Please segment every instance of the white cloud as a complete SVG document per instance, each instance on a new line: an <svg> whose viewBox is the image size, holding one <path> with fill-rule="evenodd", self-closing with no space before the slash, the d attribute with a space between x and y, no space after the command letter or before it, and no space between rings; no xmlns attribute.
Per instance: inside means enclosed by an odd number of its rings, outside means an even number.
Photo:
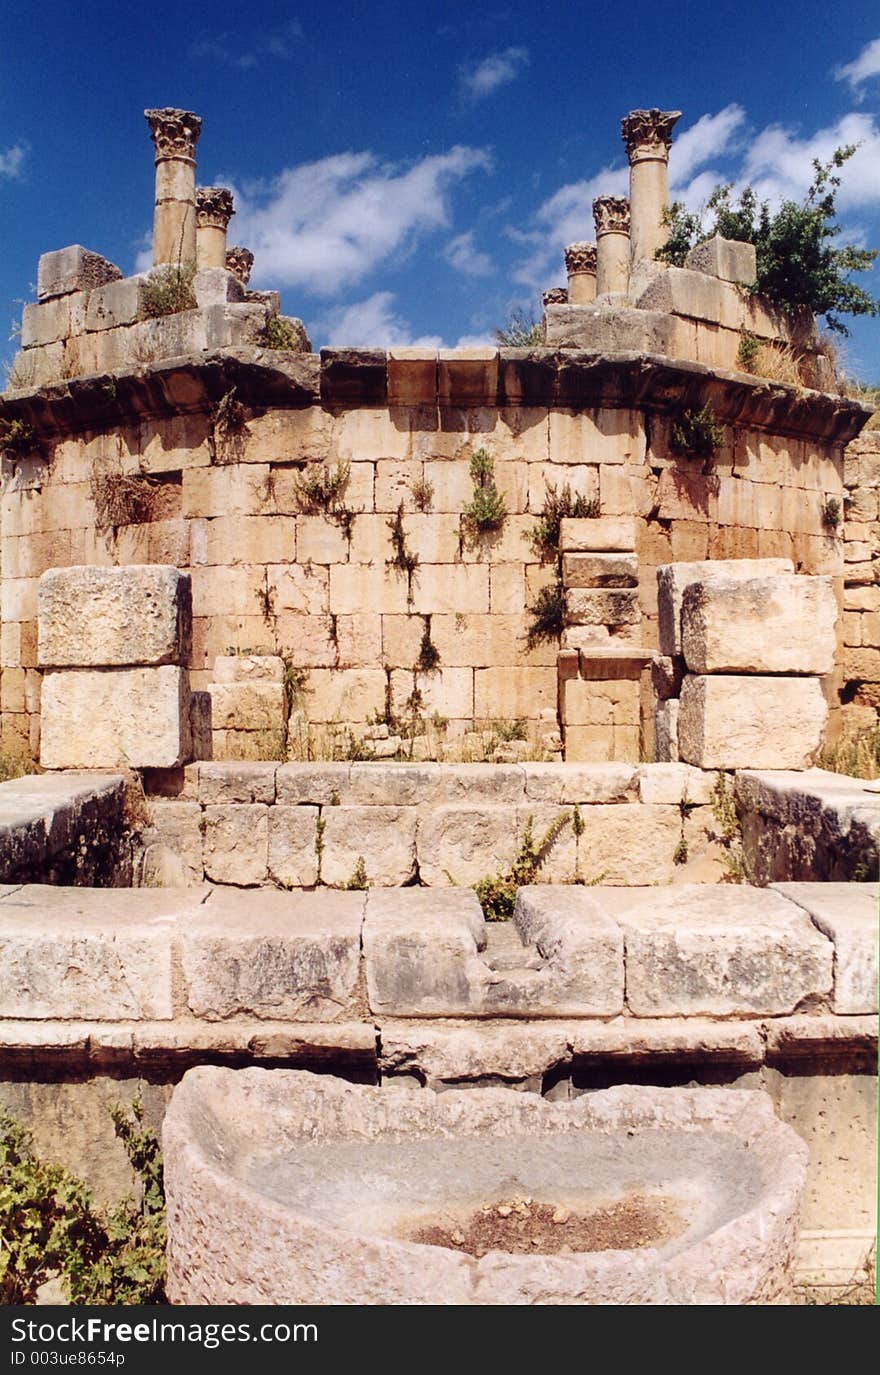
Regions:
<svg viewBox="0 0 880 1375"><path fill-rule="evenodd" d="M255 254L254 285L294 286L329 297L356 283L393 254L401 255L419 235L445 226L450 222L450 191L453 185L475 170L490 170L491 162L487 151L458 145L446 153L426 157L405 169L382 162L372 152L346 152L282 171L268 187L236 192L237 213L231 231L235 241L246 244Z"/></svg>
<svg viewBox="0 0 880 1375"><path fill-rule="evenodd" d="M849 63L836 68L834 73L836 80L846 80L854 91L858 92L860 85L872 77L880 75L880 37L868 43L853 61Z"/></svg>
<svg viewBox="0 0 880 1375"><path fill-rule="evenodd" d="M243 47L239 38L226 32L201 37L192 44L190 50L193 57L211 59L221 64L243 70L249 70L258 67L266 56L284 60L291 58L303 36L303 29L298 20L292 20L282 28L263 35L258 35L250 46Z"/></svg>
<svg viewBox="0 0 880 1375"><path fill-rule="evenodd" d="M20 175L22 166L28 150L25 144L17 144L0 153L0 175L13 179Z"/></svg>
<svg viewBox="0 0 880 1375"><path fill-rule="evenodd" d="M814 177L813 159L827 162L838 147L850 144L861 145L840 171L841 184L836 201L842 210L880 204L880 131L872 116L852 111L829 127L807 138L801 138L781 125L767 126L752 142L743 161L739 180L743 183L751 183L760 197L775 205L783 199L802 200Z"/></svg>
<svg viewBox="0 0 880 1375"><path fill-rule="evenodd" d="M468 276L486 276L492 272L492 262L487 254L477 249L475 245L473 232L469 231L455 236L447 244L444 249L444 257L453 269Z"/></svg>
<svg viewBox="0 0 880 1375"><path fill-rule="evenodd" d="M743 108L736 104L730 104L715 115L706 114L675 138L670 152L669 167L670 181L673 187L683 187L698 169L704 167L707 162L729 152L735 134L742 129L746 117Z"/></svg>
<svg viewBox="0 0 880 1375"><path fill-rule="evenodd" d="M533 230L510 232L510 237L529 245L529 253L514 267L512 279L535 290L540 290L565 280L563 249L570 242L594 239L593 200L599 195L627 195L629 178L628 167L611 168L607 166L590 179L564 185L540 205L534 216Z"/></svg>
<svg viewBox="0 0 880 1375"><path fill-rule="evenodd" d="M441 347L442 341L438 336L414 336L408 325L395 312L395 296L390 291L379 291L364 300L335 308L313 323L311 330L316 340L320 340L328 347L380 347L415 345L431 348Z"/></svg>
<svg viewBox="0 0 880 1375"><path fill-rule="evenodd" d="M476 101L486 98L501 86L515 80L523 71L529 62L529 51L523 47L510 47L505 50L488 56L477 63L468 65L462 68L460 74L460 84L463 95L471 101Z"/></svg>

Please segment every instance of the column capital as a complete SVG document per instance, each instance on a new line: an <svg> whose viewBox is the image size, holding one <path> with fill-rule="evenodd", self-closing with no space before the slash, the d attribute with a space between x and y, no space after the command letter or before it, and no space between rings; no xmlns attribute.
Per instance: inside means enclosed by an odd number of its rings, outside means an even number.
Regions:
<svg viewBox="0 0 880 1375"><path fill-rule="evenodd" d="M234 212L233 194L229 189L222 187L196 187L196 226L214 227L225 231Z"/></svg>
<svg viewBox="0 0 880 1375"><path fill-rule="evenodd" d="M248 285L254 260L254 255L247 247L233 246L226 250L226 267L244 286Z"/></svg>
<svg viewBox="0 0 880 1375"><path fill-rule="evenodd" d="M145 110L144 115L150 128L150 134L155 147L155 162L167 159L182 159L194 161L195 145L200 135L202 122L200 117L191 112L171 107L159 109Z"/></svg>
<svg viewBox="0 0 880 1375"><path fill-rule="evenodd" d="M625 197L604 196L593 200L593 213L597 236L610 233L630 234L630 203Z"/></svg>
<svg viewBox="0 0 880 1375"><path fill-rule="evenodd" d="M597 255L596 245L591 242L576 242L567 246L564 251L566 271L569 276L579 273L587 273L596 274Z"/></svg>
<svg viewBox="0 0 880 1375"><path fill-rule="evenodd" d="M672 129L681 116L681 111L662 111L656 108L648 110L633 110L621 120L622 135L630 162L649 157L667 159L672 142Z"/></svg>
<svg viewBox="0 0 880 1375"><path fill-rule="evenodd" d="M558 286L548 289L542 293L542 303L545 308L550 305L554 305L567 304L569 299L568 288Z"/></svg>

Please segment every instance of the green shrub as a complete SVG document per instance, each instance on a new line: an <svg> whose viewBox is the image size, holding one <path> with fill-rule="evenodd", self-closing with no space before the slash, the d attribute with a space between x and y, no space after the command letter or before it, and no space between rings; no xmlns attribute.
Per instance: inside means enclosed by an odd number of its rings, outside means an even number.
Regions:
<svg viewBox="0 0 880 1375"><path fill-rule="evenodd" d="M534 601L528 609L530 618L526 635L526 648L531 649L542 643L551 643L558 640L561 636L566 624L566 610L565 591L560 578L539 591Z"/></svg>
<svg viewBox="0 0 880 1375"><path fill-rule="evenodd" d="M141 287L140 306L140 319L158 318L196 308L197 303L193 288L195 264L170 264L154 269Z"/></svg>
<svg viewBox="0 0 880 1375"><path fill-rule="evenodd" d="M473 497L463 510L463 523L466 534L471 538L501 530L507 517L507 510L504 497L497 489L494 473L494 461L485 449L480 448L475 451L470 462L470 474L473 485Z"/></svg>
<svg viewBox="0 0 880 1375"><path fill-rule="evenodd" d="M19 459L25 457L34 452L37 446L36 433L32 426L20 419L15 418L11 419L3 417L0 421L0 456L10 459Z"/></svg>
<svg viewBox="0 0 880 1375"><path fill-rule="evenodd" d="M411 484L410 488L414 505L419 512L427 512L431 509L434 493L434 488L432 483L424 477L417 477Z"/></svg>
<svg viewBox="0 0 880 1375"><path fill-rule="evenodd" d="M757 268L756 282L746 290L760 293L789 314L803 307L825 320L829 329L845 334L849 333L839 315L877 315L879 303L850 279L850 273L867 271L878 255L876 250L833 246L841 228L835 223L837 190L840 184L839 170L856 151L856 145L839 146L826 163L813 159L814 179L802 204L786 199L774 214L749 185L734 204L731 185L722 185L715 188L706 205L708 230L704 230L701 217L687 212L679 201L671 205L664 216L670 235L654 256L681 267L690 248L714 234L755 244Z"/></svg>
<svg viewBox="0 0 880 1375"><path fill-rule="evenodd" d="M543 323L536 318L532 309L526 311L519 307L512 310L506 326L495 330L495 339L499 345L507 347L541 347L544 342Z"/></svg>
<svg viewBox="0 0 880 1375"><path fill-rule="evenodd" d="M265 347L277 350L302 351L302 339L299 332L291 321L279 315L275 315L269 318L263 334L263 342Z"/></svg>
<svg viewBox="0 0 880 1375"><path fill-rule="evenodd" d="M350 480L351 466L350 462L338 463L332 468L321 463L315 464L295 482L295 495L299 509L304 514L334 514L338 511Z"/></svg>
<svg viewBox="0 0 880 1375"><path fill-rule="evenodd" d="M161 1153L155 1135L143 1127L143 1110L137 1100L129 1110L116 1107L112 1112L115 1129L141 1182L141 1200L124 1199L109 1210L96 1203L89 1187L62 1166L44 1163L35 1153L31 1133L9 1116L0 1115L0 1304L34 1304L39 1286L59 1274L72 1304L110 1305L162 1303L165 1268L165 1210Z"/></svg>
<svg viewBox="0 0 880 1375"><path fill-rule="evenodd" d="M737 362L743 371L754 372L760 355L761 347L759 339L748 330L742 329L740 333L740 340L737 353Z"/></svg>
<svg viewBox="0 0 880 1375"><path fill-rule="evenodd" d="M553 821L539 841L535 841L532 815L527 820L522 841L510 869L505 873L485 877L473 885L487 921L498 921L507 920L513 915L518 888L535 882L541 864L551 850L563 828L572 819L568 813L563 813Z"/></svg>
<svg viewBox="0 0 880 1375"><path fill-rule="evenodd" d="M684 456L706 458L711 458L724 443L724 430L715 423L714 411L708 403L697 409L686 409L673 424L670 443L673 450Z"/></svg>
<svg viewBox="0 0 880 1375"><path fill-rule="evenodd" d="M840 525L842 518L842 512L841 503L839 499L835 497L827 497L822 508L822 521L823 525L830 529L835 529Z"/></svg>
<svg viewBox="0 0 880 1375"><path fill-rule="evenodd" d="M344 884L345 889L351 891L366 891L369 886L364 857L359 855L352 875L348 881Z"/></svg>
<svg viewBox="0 0 880 1375"><path fill-rule="evenodd" d="M585 497L580 494L573 494L567 482L559 492L555 485L548 483L542 508L538 521L530 533L531 543L541 562L548 563L559 556L560 530L562 520L566 518L597 518L601 512L598 499Z"/></svg>
<svg viewBox="0 0 880 1375"><path fill-rule="evenodd" d="M430 674L438 671L441 663L441 656L431 637L431 627L430 616L426 616L421 639L419 653L414 666L415 671L424 674Z"/></svg>

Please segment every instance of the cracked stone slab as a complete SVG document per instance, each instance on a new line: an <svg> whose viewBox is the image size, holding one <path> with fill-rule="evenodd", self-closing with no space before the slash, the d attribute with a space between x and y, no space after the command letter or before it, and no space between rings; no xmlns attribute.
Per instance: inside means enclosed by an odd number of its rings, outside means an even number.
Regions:
<svg viewBox="0 0 880 1375"><path fill-rule="evenodd" d="M179 922L186 924L194 918L205 895L198 889L95 889L26 885L4 895L0 901L0 1016L12 1019L76 1019L117 1020L170 1019L174 1014L172 962L173 938Z"/></svg>
<svg viewBox="0 0 880 1375"><path fill-rule="evenodd" d="M828 999L833 987L833 947L802 910L774 891L736 885L692 885L663 889L592 889L596 901L625 929L626 1005L638 1017L782 1015L792 1013L807 999Z"/></svg>
<svg viewBox="0 0 880 1375"><path fill-rule="evenodd" d="M513 1082L542 1079L545 1073L570 1059L568 1029L554 1022L512 1023L506 1020L501 1023L457 1026L402 1020L382 1022L380 1035L381 1049L380 1064L383 1074L415 1074L429 1085L464 1082L491 1078Z"/></svg>
<svg viewBox="0 0 880 1375"><path fill-rule="evenodd" d="M809 1151L794 1131L776 1118L768 1094L746 1091L621 1086L559 1102L501 1087L402 1093L297 1071L202 1067L189 1072L176 1088L164 1124L165 1177L168 1202L168 1292L171 1303L381 1304L759 1304L784 1296L793 1261ZM646 1175L674 1211L678 1226L655 1244L632 1250L514 1255L495 1249L480 1258L418 1240L418 1228L440 1216L470 1218L483 1204L515 1194L581 1212L645 1186Z"/></svg>
<svg viewBox="0 0 880 1375"><path fill-rule="evenodd" d="M557 885L537 885L519 892L513 929L503 924L487 927L474 892L464 889L371 890L367 903L364 944L369 1002L374 1014L397 1017L456 1016L613 1016L623 1008L623 954L621 934L615 923L606 918L586 890Z"/></svg>
<svg viewBox="0 0 880 1375"><path fill-rule="evenodd" d="M880 940L880 886L876 883L825 883L791 882L771 885L775 890L805 910L818 929L834 943L834 982L833 1011L843 1014L870 1014L878 1011L878 944Z"/></svg>
<svg viewBox="0 0 880 1375"><path fill-rule="evenodd" d="M186 1003L192 1015L213 1021L244 1016L285 1021L336 1021L356 1013L361 933L365 900L363 893L289 892L217 888L182 933L180 943Z"/></svg>

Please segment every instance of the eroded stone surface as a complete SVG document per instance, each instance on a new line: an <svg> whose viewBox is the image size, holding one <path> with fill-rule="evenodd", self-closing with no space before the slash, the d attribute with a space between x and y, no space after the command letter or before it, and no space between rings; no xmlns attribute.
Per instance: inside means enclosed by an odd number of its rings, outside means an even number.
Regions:
<svg viewBox="0 0 880 1375"><path fill-rule="evenodd" d="M661 653L666 656L681 655L681 609L684 592L690 584L715 575L723 575L729 578L750 578L795 573L792 560L784 558L763 559L719 559L684 562L662 565L657 568L658 600L658 633Z"/></svg>
<svg viewBox="0 0 880 1375"><path fill-rule="evenodd" d="M828 674L834 666L837 605L831 578L779 575L745 578L714 575L688 585L683 594L681 608L681 643L687 666L691 673Z"/></svg>
<svg viewBox="0 0 880 1375"><path fill-rule="evenodd" d="M190 751L189 684L186 670L170 665L152 668L72 669L45 674L42 684L40 758L43 768L91 768L140 767L173 768L187 761Z"/></svg>
<svg viewBox="0 0 880 1375"><path fill-rule="evenodd" d="M362 893L322 894L317 902L312 894L264 890L245 894L217 889L180 934L186 1002L193 1015L212 1020L241 1016L309 1021L331 1021L354 1013L364 901Z"/></svg>
<svg viewBox="0 0 880 1375"><path fill-rule="evenodd" d="M782 1293L792 1262L808 1150L792 1131L776 1120L766 1094L720 1090L619 1087L561 1103L503 1089L396 1093L293 1071L201 1069L190 1072L176 1090L164 1126L169 1233L168 1293L173 1303L540 1304L555 1303L739 1304L768 1302ZM581 1207L643 1184L646 1161L661 1190L682 1209L682 1227L658 1248L515 1257L495 1250L478 1260L451 1250L407 1241L407 1228L421 1217L503 1198L513 1169L519 1192L540 1200ZM701 1180L679 1197L681 1177Z"/></svg>
<svg viewBox="0 0 880 1375"><path fill-rule="evenodd" d="M670 889L595 889L594 895L602 908L625 928L627 1007L635 1016L706 1016L781 1015L794 1012L805 999L826 999L832 992L833 945L811 923L806 913L773 891L735 886L683 885Z"/></svg>
<svg viewBox="0 0 880 1375"><path fill-rule="evenodd" d="M868 1014L878 1011L878 938L880 934L880 889L876 883L824 883L794 882L773 885L775 890L805 910L818 929L834 942L834 985L833 1010L843 1014Z"/></svg>
<svg viewBox="0 0 880 1375"><path fill-rule="evenodd" d="M38 660L43 667L99 667L176 664L187 662L191 629L191 589L189 576L172 567L157 565L132 565L114 568L83 566L50 569L41 576L38 594Z"/></svg>
<svg viewBox="0 0 880 1375"><path fill-rule="evenodd" d="M829 709L818 678L736 674L701 676L688 674L683 681L678 716L678 746L680 758L703 769L807 769L821 746Z"/></svg>

